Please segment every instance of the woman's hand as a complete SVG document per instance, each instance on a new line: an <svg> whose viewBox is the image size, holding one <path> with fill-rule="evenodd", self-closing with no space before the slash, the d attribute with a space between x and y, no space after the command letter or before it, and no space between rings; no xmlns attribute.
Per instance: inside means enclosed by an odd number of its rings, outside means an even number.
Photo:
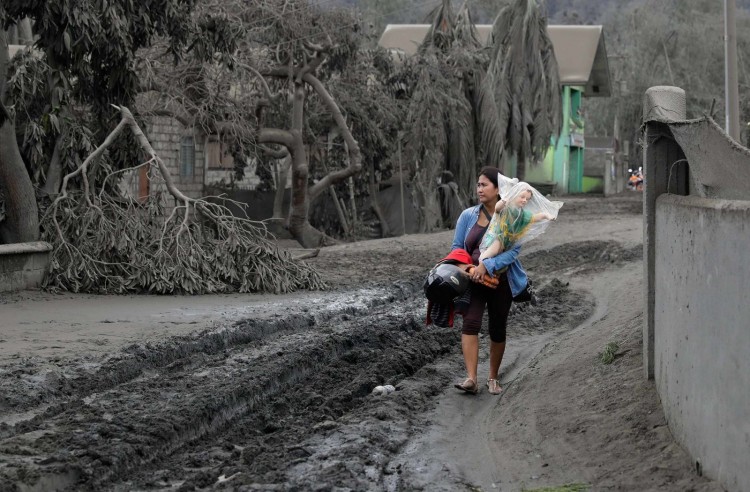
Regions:
<svg viewBox="0 0 750 492"><path fill-rule="evenodd" d="M475 282L479 283L483 277L483 275L487 273L487 270L484 264L480 261L478 266L475 267L472 273L471 280Z"/></svg>

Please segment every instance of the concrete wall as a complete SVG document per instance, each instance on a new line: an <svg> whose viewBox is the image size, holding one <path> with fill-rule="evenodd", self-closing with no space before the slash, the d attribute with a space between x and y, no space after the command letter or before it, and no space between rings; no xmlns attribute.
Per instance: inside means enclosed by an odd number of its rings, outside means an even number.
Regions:
<svg viewBox="0 0 750 492"><path fill-rule="evenodd" d="M733 201L663 194L656 201L655 246L655 303L654 322L655 382L672 432L708 476L718 479L729 491L750 491L750 332L750 260L745 252L750 244L750 201Z"/></svg>
<svg viewBox="0 0 750 492"><path fill-rule="evenodd" d="M732 492L750 490L750 315L750 254L747 246L750 242L750 151L727 137L718 125L707 117L691 120L686 119L686 96L681 88L658 86L645 91L643 108L644 218L644 266L645 308L643 339L644 370L647 377L654 379L671 431L694 459L697 469Z"/></svg>
<svg viewBox="0 0 750 492"><path fill-rule="evenodd" d="M0 245L0 292L21 290L39 287L47 270L49 256L52 246L47 242L38 242L7 244Z"/></svg>

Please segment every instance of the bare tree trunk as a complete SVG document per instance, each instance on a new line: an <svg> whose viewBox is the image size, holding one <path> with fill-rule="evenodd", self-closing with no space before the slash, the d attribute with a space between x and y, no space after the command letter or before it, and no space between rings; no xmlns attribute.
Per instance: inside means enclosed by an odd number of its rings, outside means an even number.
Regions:
<svg viewBox="0 0 750 492"><path fill-rule="evenodd" d="M353 227L357 223L358 219L357 209L356 204L354 190L354 182L352 177L350 176L348 180L349 199L350 203L351 213L351 219Z"/></svg>
<svg viewBox="0 0 750 492"><path fill-rule="evenodd" d="M336 210L345 236L350 236L351 232L349 226L345 213L339 202L334 186L330 186L329 191Z"/></svg>
<svg viewBox="0 0 750 492"><path fill-rule="evenodd" d="M291 130L271 129L261 129L258 141L260 143L272 143L282 145L289 151L292 171L292 199L287 226L291 234L303 247L310 248L322 245L334 244L335 241L311 226L307 219L308 204L307 197L307 187L308 169L306 152L301 130L295 128ZM295 120L301 121L302 106L304 102L304 87L300 86L301 90L295 91ZM301 104L297 105L298 97Z"/></svg>
<svg viewBox="0 0 750 492"><path fill-rule="evenodd" d="M39 238L38 210L33 187L23 161L17 144L14 125L7 119L0 129L0 189L5 201L6 216L4 221L0 223L0 243L11 243L35 241Z"/></svg>
<svg viewBox="0 0 750 492"><path fill-rule="evenodd" d="M312 227L308 220L309 203L331 185L355 174L361 170L361 155L357 141L353 137L337 104L314 73L324 58L317 56L302 68L278 67L265 72L266 76L285 78L294 75L294 91L292 125L290 131L277 130L289 135L292 141L285 143L273 139L265 140L262 132L259 142L278 143L286 146L292 156L292 199L289 218L289 230L296 240L305 247L315 247L325 244L335 244L336 241ZM332 172L307 189L309 172L308 160L303 139L304 119L305 84L310 85L330 112L345 141L349 157L349 166ZM271 138L271 134L267 130L266 137Z"/></svg>
<svg viewBox="0 0 750 492"><path fill-rule="evenodd" d="M517 158L516 171L516 176L519 180L520 181L525 181L526 169L527 163L525 160L521 160Z"/></svg>
<svg viewBox="0 0 750 492"><path fill-rule="evenodd" d="M273 214L273 218L283 218L283 203L288 175L292 160L291 154L289 154L282 160L281 169L279 173L274 197ZM277 159L277 168L279 165Z"/></svg>
<svg viewBox="0 0 750 492"><path fill-rule="evenodd" d="M391 234L389 226L378 200L378 189L375 178L374 162L371 162L369 173L369 179L368 186L371 202L371 206L380 223L381 229L381 238L389 237Z"/></svg>
<svg viewBox="0 0 750 492"><path fill-rule="evenodd" d="M327 243L325 235L311 226L308 220L309 203L308 194L308 185L309 167L303 137L305 86L301 83L295 83L295 88L293 105L292 128L293 144L289 150L292 156L292 193L289 218L289 231L302 246L308 248L316 247Z"/></svg>
<svg viewBox="0 0 750 492"><path fill-rule="evenodd" d="M61 157L62 139L62 135L58 135L53 152L50 164L47 172L45 184L43 190L47 195L51 196L57 194L60 188L62 177L62 161Z"/></svg>
<svg viewBox="0 0 750 492"><path fill-rule="evenodd" d="M9 243L35 241L39 239L39 232L38 211L34 189L19 150L13 122L10 118L6 117L0 128L0 190L4 196L6 212L5 220L0 223L0 242ZM6 33L0 30L0 100L0 106L6 115L4 91L9 59Z"/></svg>

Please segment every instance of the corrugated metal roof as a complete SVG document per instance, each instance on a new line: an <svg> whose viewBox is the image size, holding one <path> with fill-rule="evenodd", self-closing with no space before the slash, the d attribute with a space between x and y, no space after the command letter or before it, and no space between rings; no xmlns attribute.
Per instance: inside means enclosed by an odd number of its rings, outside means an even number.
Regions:
<svg viewBox="0 0 750 492"><path fill-rule="evenodd" d="M548 25L548 32L558 62L561 84L583 86L585 95L591 97L607 97L611 95L611 84L602 26ZM388 24L379 41L379 45L409 55L415 54L431 26L427 24ZM485 44L492 30L492 25L476 25L480 40Z"/></svg>

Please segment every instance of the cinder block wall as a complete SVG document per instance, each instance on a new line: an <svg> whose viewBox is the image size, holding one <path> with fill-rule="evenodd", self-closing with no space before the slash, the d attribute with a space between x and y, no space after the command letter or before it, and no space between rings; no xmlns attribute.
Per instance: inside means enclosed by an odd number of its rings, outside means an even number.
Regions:
<svg viewBox="0 0 750 492"><path fill-rule="evenodd" d="M750 201L732 201L664 194L656 202L655 247L655 301L654 376L666 417L675 436L688 450L706 474L717 479L730 491L750 491L750 335L750 264L747 253L750 243Z"/></svg>
<svg viewBox="0 0 750 492"><path fill-rule="evenodd" d="M204 138L202 134L189 128L185 128L176 120L170 117L159 116L151 119L149 126L149 137L154 150L166 165L175 184L187 197L196 198L203 196L204 157ZM183 136L193 136L195 143L195 162L193 175L185 176L180 175L180 159L181 141ZM169 197L166 202L165 214L168 216L175 204L175 200Z"/></svg>
<svg viewBox="0 0 750 492"><path fill-rule="evenodd" d="M49 243L41 242L20 243L0 245L0 291L14 291L35 288L39 287L47 271L49 256L52 247Z"/></svg>

